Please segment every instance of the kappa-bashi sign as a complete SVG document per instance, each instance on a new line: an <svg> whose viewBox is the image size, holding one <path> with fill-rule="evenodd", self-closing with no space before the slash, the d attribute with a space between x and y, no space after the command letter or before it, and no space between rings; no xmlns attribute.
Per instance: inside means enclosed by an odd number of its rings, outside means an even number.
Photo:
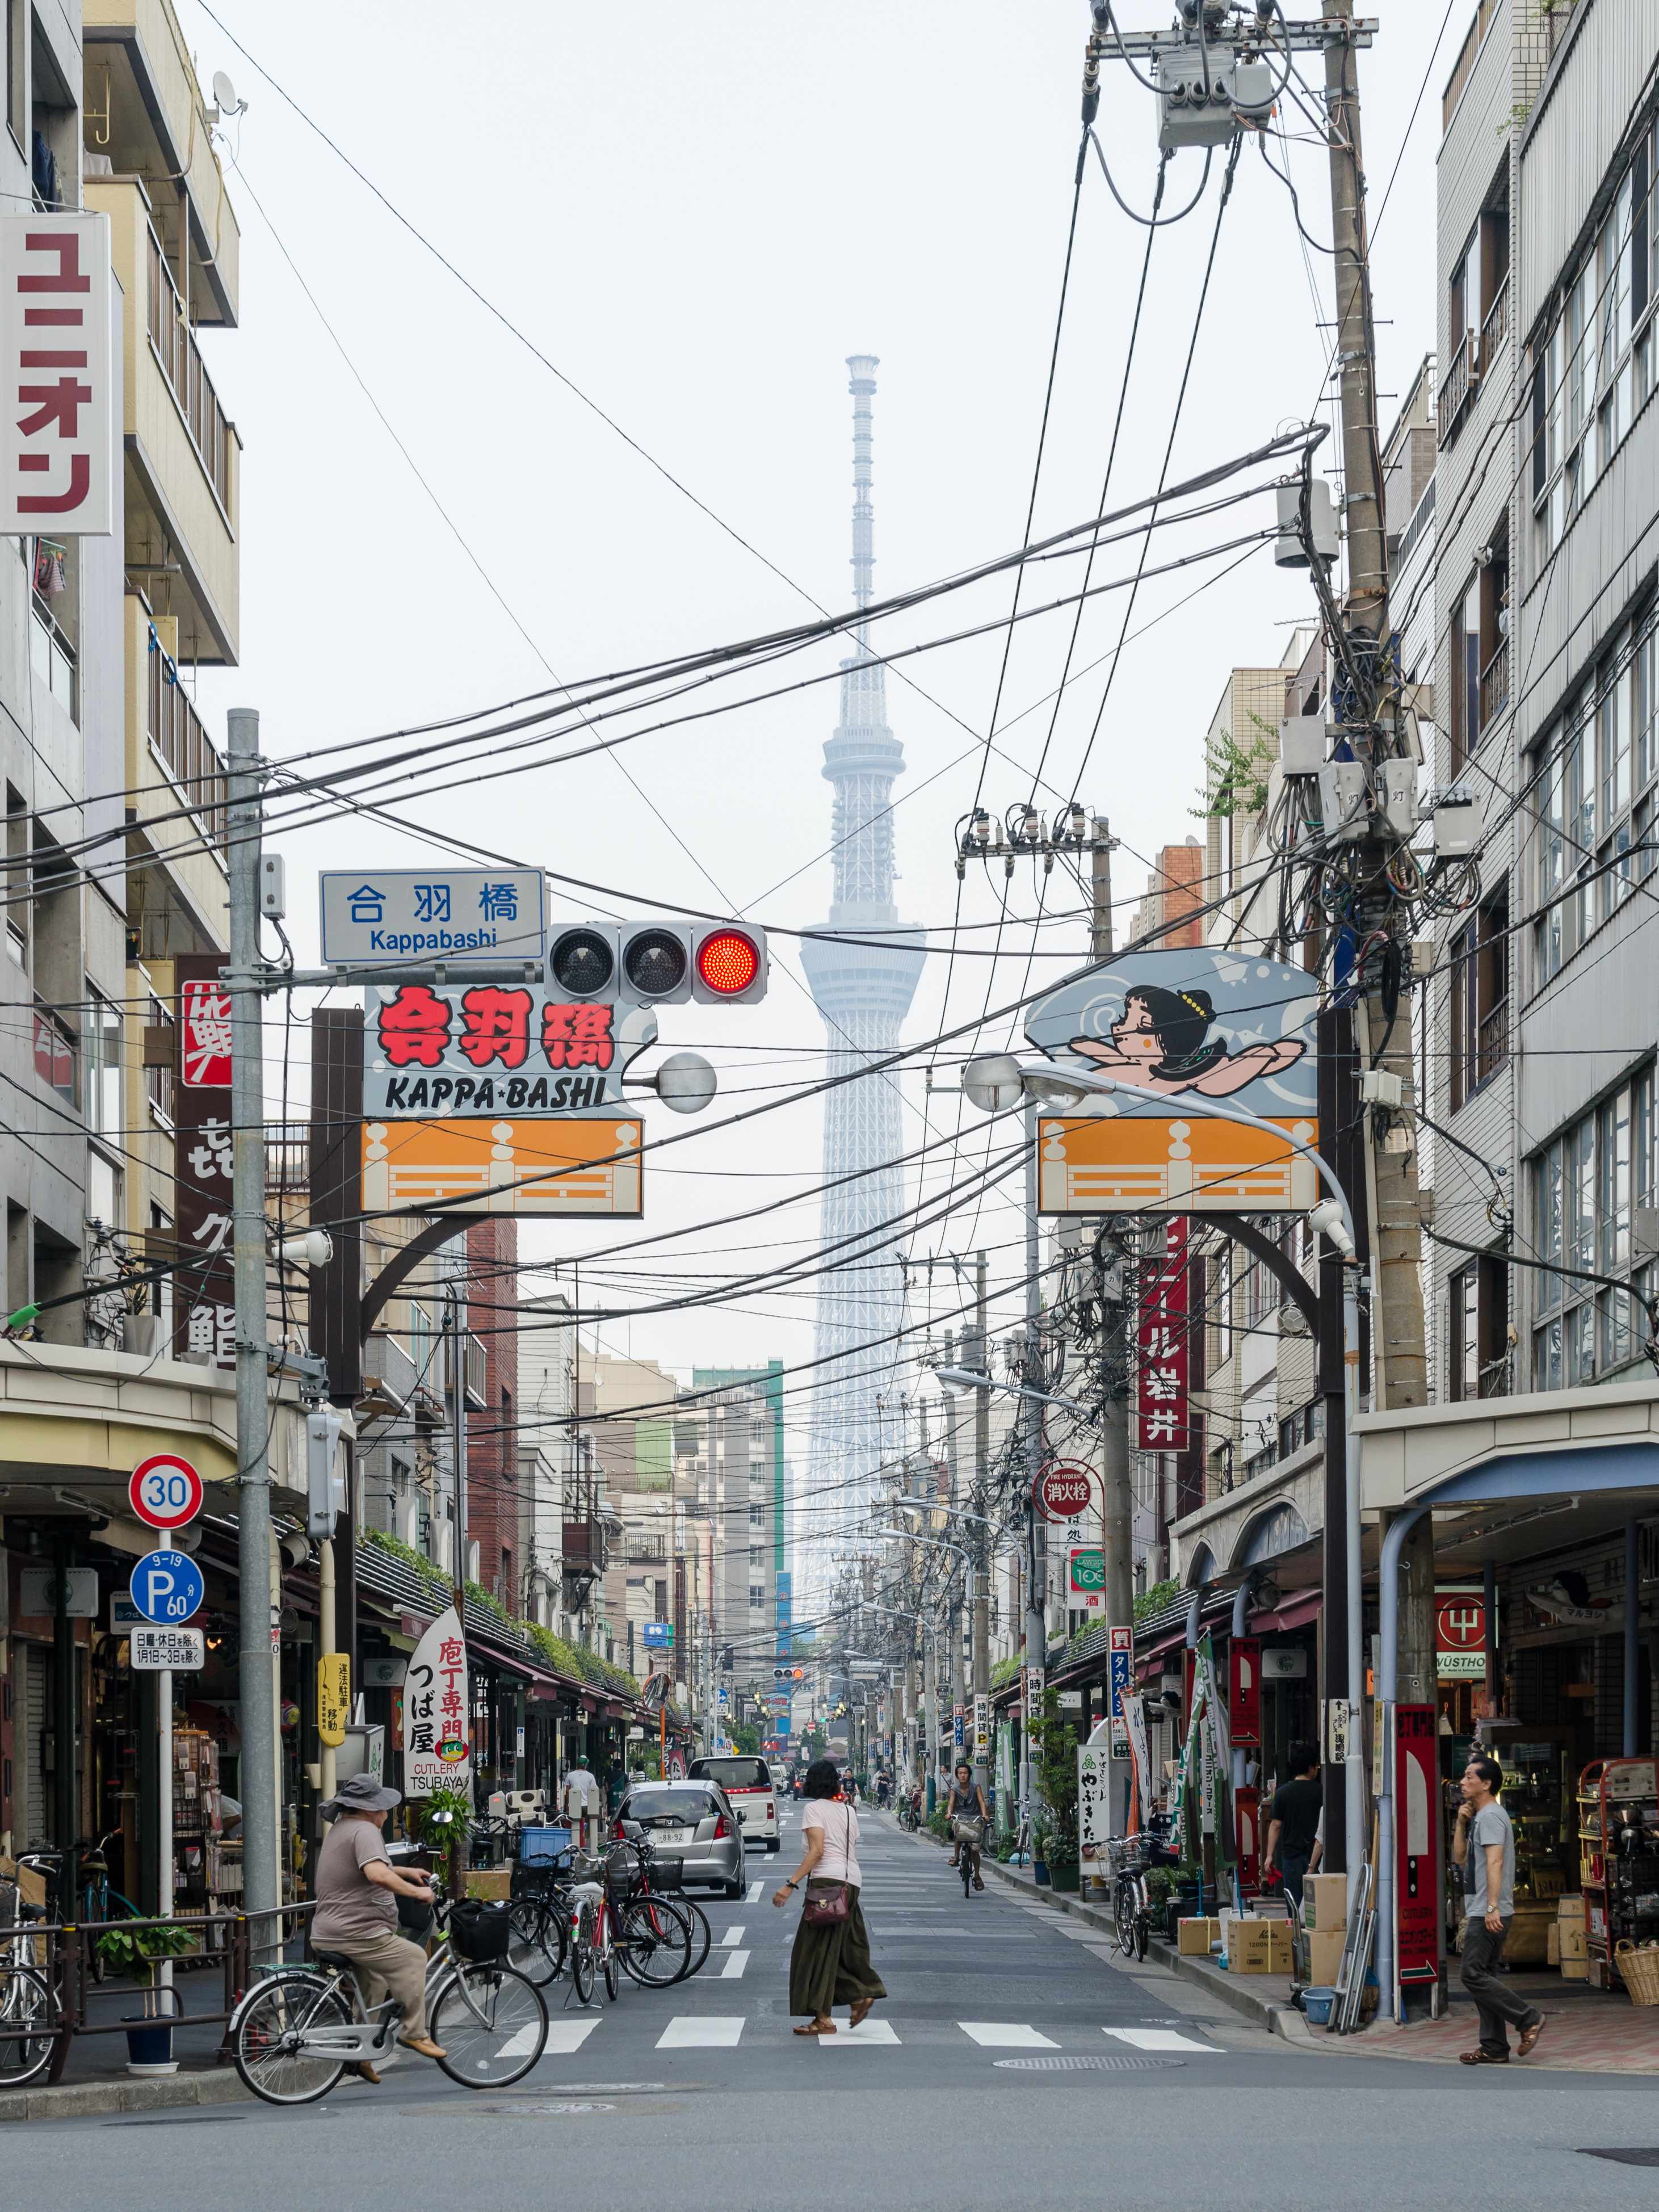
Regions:
<svg viewBox="0 0 1659 2212"><path fill-rule="evenodd" d="M1193 948L1175 951L1127 952L1038 999L1027 1014L1027 1038L1060 1067L1073 1063L1110 1077L1117 1087L1066 1115L1042 1115L1038 1121L1040 1212L1071 1215L1116 1212L1304 1211L1318 1199L1317 1171L1301 1147L1317 1147L1314 981L1303 970L1219 950ZM1275 1122L1291 1143L1264 1131L1182 1109L1182 1100L1233 1102L1244 1111Z"/></svg>
<svg viewBox="0 0 1659 2212"><path fill-rule="evenodd" d="M441 1789L468 1787L471 1773L469 1698L465 1646L458 1614L453 1605L429 1624L409 1663L404 1686L404 1794L408 1796L425 1796Z"/></svg>
<svg viewBox="0 0 1659 2212"><path fill-rule="evenodd" d="M0 218L0 349L3 349L4 405L0 410L0 532L52 538L110 535L113 527L114 431L110 221L105 214L76 213L9 214Z"/></svg>
<svg viewBox="0 0 1659 2212"><path fill-rule="evenodd" d="M1055 1462L1042 1469L1033 1486L1033 1503L1041 1519L1055 1523L1078 1517L1088 1509L1092 1495L1092 1479L1089 1468L1072 1463Z"/></svg>
<svg viewBox="0 0 1659 2212"><path fill-rule="evenodd" d="M563 1001L544 988L483 984L442 990L424 984L409 983L372 989L364 1028L363 1111L368 1119L476 1116L537 1116L622 1105L621 1075L640 1045L621 1043L613 1029L617 1009L608 1003Z"/></svg>
<svg viewBox="0 0 1659 2212"><path fill-rule="evenodd" d="M544 879L539 870L321 872L320 878L322 960L326 966L401 963L417 967L437 963L469 966L533 962L539 969L546 951Z"/></svg>

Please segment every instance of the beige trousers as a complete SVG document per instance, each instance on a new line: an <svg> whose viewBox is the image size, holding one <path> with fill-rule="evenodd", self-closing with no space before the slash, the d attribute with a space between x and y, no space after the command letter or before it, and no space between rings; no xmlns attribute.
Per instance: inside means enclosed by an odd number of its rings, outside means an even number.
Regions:
<svg viewBox="0 0 1659 2212"><path fill-rule="evenodd" d="M366 2004L373 2007L389 1995L399 2003L404 2035L416 2039L427 2035L425 1995L426 1954L420 1946L390 1931L382 1935L324 1946L349 1959L357 1968Z"/></svg>

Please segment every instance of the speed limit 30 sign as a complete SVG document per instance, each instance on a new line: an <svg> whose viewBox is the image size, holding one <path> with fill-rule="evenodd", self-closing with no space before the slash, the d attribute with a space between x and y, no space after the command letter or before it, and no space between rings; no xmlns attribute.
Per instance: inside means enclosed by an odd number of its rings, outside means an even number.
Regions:
<svg viewBox="0 0 1659 2212"><path fill-rule="evenodd" d="M129 1498L133 1512L145 1525L167 1531L182 1527L195 1518L201 1510L204 1491L200 1475L189 1462L174 1454L160 1454L146 1459L135 1470L129 1481Z"/></svg>

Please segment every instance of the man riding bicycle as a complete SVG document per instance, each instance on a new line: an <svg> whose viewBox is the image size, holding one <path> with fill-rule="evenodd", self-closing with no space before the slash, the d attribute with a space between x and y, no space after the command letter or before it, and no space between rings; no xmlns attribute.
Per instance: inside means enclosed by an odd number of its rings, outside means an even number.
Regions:
<svg viewBox="0 0 1659 2212"><path fill-rule="evenodd" d="M963 1835L957 1823L969 1820L988 1824L989 1810L982 1784L973 1783L971 1765L966 1759L957 1762L947 1805L955 1846L951 1864L957 1867L963 1850L969 1854L975 1890L983 1891L984 1886L979 1869L980 1846Z"/></svg>

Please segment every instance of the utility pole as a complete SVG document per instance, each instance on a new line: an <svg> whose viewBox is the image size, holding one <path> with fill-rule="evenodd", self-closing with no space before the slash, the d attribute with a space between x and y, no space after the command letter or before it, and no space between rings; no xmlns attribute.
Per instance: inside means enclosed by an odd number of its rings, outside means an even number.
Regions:
<svg viewBox="0 0 1659 2212"><path fill-rule="evenodd" d="M1097 963L1109 958L1113 951L1110 855L1116 842L1110 837L1109 821L1096 815L1091 828L1091 854L1092 909L1091 959Z"/></svg>
<svg viewBox="0 0 1659 2212"><path fill-rule="evenodd" d="M457 1526L453 1581L453 1601L465 1643L465 1610L467 1553L467 1465L466 1389L468 1306L463 1285L459 1280L448 1291L444 1327L451 1332L452 1450L454 1464L455 1510Z"/></svg>
<svg viewBox="0 0 1659 2212"><path fill-rule="evenodd" d="M1043 1686L1047 1647L1045 1594L1039 1580L1038 1543L1035 1498L1042 1468L1043 1434L1040 1399L1034 1396L1021 1401L1025 1424L1025 1518L1027 1565L1021 1793L1023 1818L1033 1821L1031 1736L1033 1723L1040 1719L1039 1702ZM1037 1108L1033 1104L1025 1109L1025 1147L1026 1272L1024 1369L1026 1382L1033 1391L1042 1389L1038 1331L1041 1314L1038 1193Z"/></svg>
<svg viewBox="0 0 1659 2212"><path fill-rule="evenodd" d="M990 1529L988 1524L990 1392L988 1386L975 1389L975 1470L973 1494L977 1536L973 1615L973 1686L976 1717L979 1699L988 1697L990 1689L989 1635L989 1576L991 1559ZM975 1257L975 1302L972 1355L967 1364L974 1373L988 1374L988 1262L984 1250ZM980 1753L975 1725L975 1782L988 1788L990 1778L988 1764Z"/></svg>
<svg viewBox="0 0 1659 2212"><path fill-rule="evenodd" d="M233 708L228 714L229 960L232 1036L233 1230L238 1456L240 1785L243 1807L245 1911L255 1919L252 1956L261 1963L281 1954L280 1926L273 1916L282 1902L279 1864L276 1655L281 1617L272 1601L270 1494L262 1001L258 975L258 887L262 811L258 712ZM164 1891L170 1869L161 1870Z"/></svg>

